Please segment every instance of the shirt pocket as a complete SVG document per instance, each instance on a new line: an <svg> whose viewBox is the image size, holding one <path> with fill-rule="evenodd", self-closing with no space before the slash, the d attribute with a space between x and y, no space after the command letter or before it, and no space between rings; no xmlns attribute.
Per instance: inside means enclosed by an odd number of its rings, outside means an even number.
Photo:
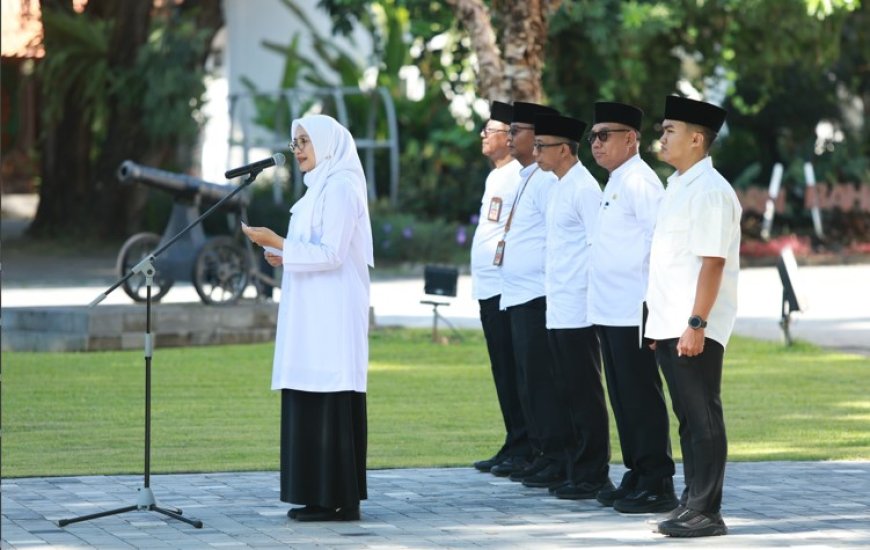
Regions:
<svg viewBox="0 0 870 550"><path fill-rule="evenodd" d="M659 247L663 252L668 252L687 251L689 247L689 242L690 220L686 217L679 216L666 220L657 227L656 232L658 234L656 240Z"/></svg>

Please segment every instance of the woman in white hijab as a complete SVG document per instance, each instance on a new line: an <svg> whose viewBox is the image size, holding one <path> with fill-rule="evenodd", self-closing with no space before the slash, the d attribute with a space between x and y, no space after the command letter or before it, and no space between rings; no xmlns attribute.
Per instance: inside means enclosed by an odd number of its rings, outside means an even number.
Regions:
<svg viewBox="0 0 870 550"><path fill-rule="evenodd" d="M272 389L282 391L281 438L281 501L304 505L287 513L298 521L358 520L360 501L367 498L366 469L367 424L366 415L366 391L368 358L369 266L373 267L373 248L364 174L352 135L332 117L315 114L292 122L292 147L308 190L294 206L287 235L284 239L268 228L243 226L243 231L253 242L266 248L265 256L270 265L283 267L272 381Z"/></svg>

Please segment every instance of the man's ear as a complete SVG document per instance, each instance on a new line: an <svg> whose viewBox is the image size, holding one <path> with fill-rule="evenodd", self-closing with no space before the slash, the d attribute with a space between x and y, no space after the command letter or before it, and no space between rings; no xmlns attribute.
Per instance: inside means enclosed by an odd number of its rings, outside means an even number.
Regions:
<svg viewBox="0 0 870 550"><path fill-rule="evenodd" d="M692 131L692 147L699 147L703 149L705 144L704 143L705 138L702 132L696 131Z"/></svg>

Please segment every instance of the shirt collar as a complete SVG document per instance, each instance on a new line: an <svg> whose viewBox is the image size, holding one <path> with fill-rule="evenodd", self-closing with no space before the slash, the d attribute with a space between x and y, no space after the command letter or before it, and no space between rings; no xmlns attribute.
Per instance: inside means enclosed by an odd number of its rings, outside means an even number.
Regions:
<svg viewBox="0 0 870 550"><path fill-rule="evenodd" d="M498 168L494 169L497 170L503 170L507 171L509 170L511 171L516 169L516 166L520 166L521 169L522 167L516 159L512 159L512 160Z"/></svg>
<svg viewBox="0 0 870 550"><path fill-rule="evenodd" d="M524 178L528 177L532 172L538 168L537 162L533 162L527 166L523 167L520 172L521 177Z"/></svg>
<svg viewBox="0 0 870 550"><path fill-rule="evenodd" d="M578 172L582 172L584 166L582 161L578 160L565 174L562 179L563 180L569 177L572 173Z"/></svg>
<svg viewBox="0 0 870 550"><path fill-rule="evenodd" d="M610 179L618 179L622 177L626 172L630 170L630 167L641 160L639 153L637 153L631 157L624 162L610 174Z"/></svg>
<svg viewBox="0 0 870 550"><path fill-rule="evenodd" d="M690 185L695 180L710 169L712 169L712 159L710 156L706 156L695 164L688 170L684 173L675 172L667 179L669 186L673 183L679 183L683 185Z"/></svg>

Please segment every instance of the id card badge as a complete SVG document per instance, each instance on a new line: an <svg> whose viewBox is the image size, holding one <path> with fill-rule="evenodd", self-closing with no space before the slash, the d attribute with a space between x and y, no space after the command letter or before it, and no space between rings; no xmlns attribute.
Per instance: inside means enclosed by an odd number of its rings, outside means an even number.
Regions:
<svg viewBox="0 0 870 550"><path fill-rule="evenodd" d="M488 213L487 218L490 221L496 222L499 221L501 211L503 202L500 197L493 197L490 204Z"/></svg>
<svg viewBox="0 0 870 550"><path fill-rule="evenodd" d="M493 265L497 266L501 266L503 261L504 252L505 246L505 240L500 240L497 244L495 255L493 261Z"/></svg>

